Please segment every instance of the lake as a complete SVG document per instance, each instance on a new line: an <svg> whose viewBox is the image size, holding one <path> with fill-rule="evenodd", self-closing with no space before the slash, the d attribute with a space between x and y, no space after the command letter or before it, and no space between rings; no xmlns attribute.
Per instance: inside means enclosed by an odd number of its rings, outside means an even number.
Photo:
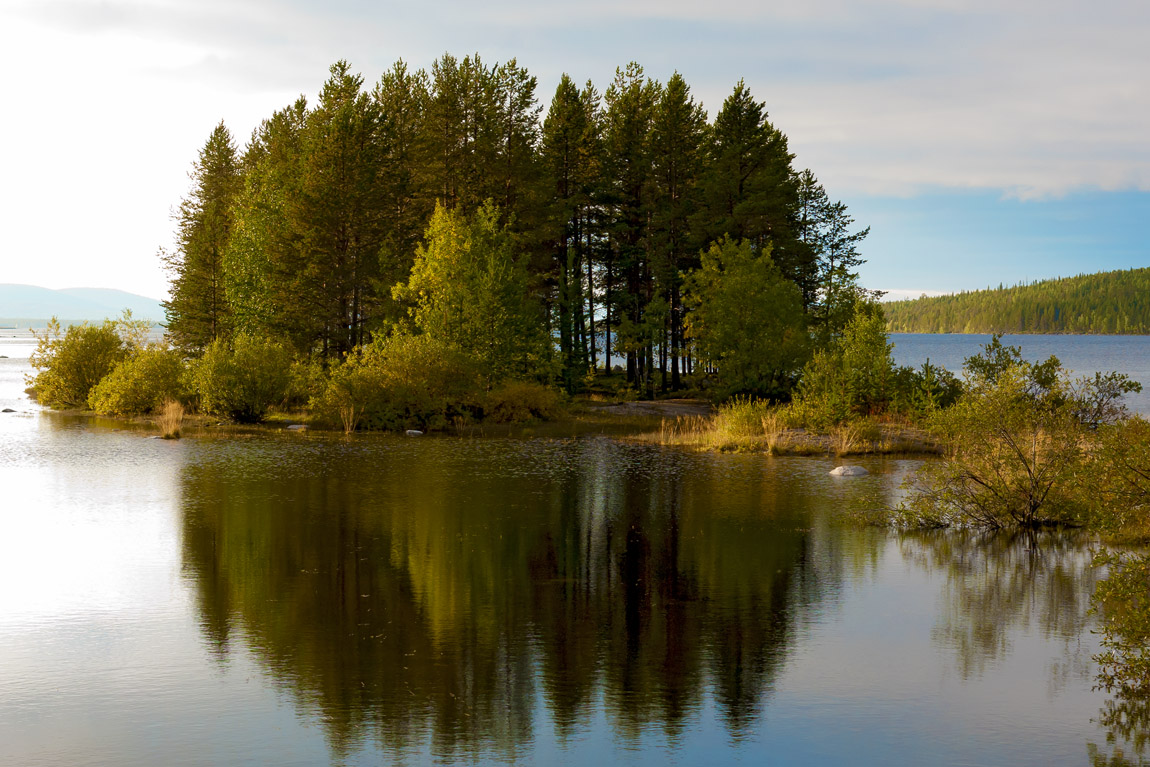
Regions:
<svg viewBox="0 0 1150 767"><path fill-rule="evenodd" d="M866 478L831 478L832 459L696 454L599 438L510 440L272 432L246 437L156 440L105 419L41 413L21 395L28 345L0 338L0 406L18 410L0 418L0 765L380 764L1089 764L1087 748L1111 749L1098 719L1107 695L1093 689L1098 646L1088 605L1100 573L1091 566L1090 541L1074 535L903 534L851 524L850 513L893 502L916 460L864 459Z"/></svg>
<svg viewBox="0 0 1150 767"><path fill-rule="evenodd" d="M1130 410L1150 416L1150 336L1060 335L1019 334L1001 336L1003 344L1020 348L1024 358L1032 362L1042 362L1052 355L1057 356L1063 366L1078 376L1091 376L1096 372L1119 371L1142 384L1143 392L1126 396L1126 402ZM982 347L992 339L992 335L970 334L893 334L889 337L894 346L892 354L896 364L918 367L926 360L960 374L965 358L981 353Z"/></svg>

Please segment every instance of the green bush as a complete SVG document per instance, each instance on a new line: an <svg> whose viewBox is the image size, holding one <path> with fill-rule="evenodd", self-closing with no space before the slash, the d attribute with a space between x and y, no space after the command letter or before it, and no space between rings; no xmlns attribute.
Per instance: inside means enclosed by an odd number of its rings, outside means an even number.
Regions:
<svg viewBox="0 0 1150 767"><path fill-rule="evenodd" d="M881 308L872 303L861 303L840 337L818 352L804 368L796 394L795 412L802 415L810 427L823 430L854 417L883 413L889 409L895 393L895 372Z"/></svg>
<svg viewBox="0 0 1150 767"><path fill-rule="evenodd" d="M1002 347L996 336L981 355L968 359L965 368L969 388L954 406L933 413L931 430L946 450L947 460L927 463L915 474L904 510L905 519L921 524L952 523L991 527L1034 527L1049 523L1078 524L1089 523L1100 500L1095 493L1081 493L1082 479L1105 473L1097 460L1109 453L1099 435L1125 418L1121 397L1142 387L1119 373L1074 380L1054 356L1040 364L1024 362L1017 347ZM1106 462L1114 463L1123 454L1116 454Z"/></svg>
<svg viewBox="0 0 1150 767"><path fill-rule="evenodd" d="M772 259L768 248L757 251L747 242L723 238L702 254L700 266L686 280L684 301L692 310L687 316L690 333L700 357L717 371L716 393L720 399L732 394L777 398L787 396L809 355L810 337L799 288L785 276ZM653 331L661 339L662 324Z"/></svg>
<svg viewBox="0 0 1150 767"><path fill-rule="evenodd" d="M201 358L189 364L187 377L190 390L198 402L199 409L203 412L230 418L236 421L249 423L261 421L270 408L284 400L290 381L291 354L284 345L266 337L240 333L229 342L219 339L210 344Z"/></svg>
<svg viewBox="0 0 1150 767"><path fill-rule="evenodd" d="M120 415L149 413L158 410L167 399L180 399L182 392L183 362L180 353L159 345L150 345L139 349L120 363L91 390L88 399L89 407L99 413Z"/></svg>
<svg viewBox="0 0 1150 767"><path fill-rule="evenodd" d="M539 383L522 381L513 381L505 383L489 392L484 400L483 414L485 419L500 423L526 422L536 420L550 420L556 418L561 410L560 396L556 391Z"/></svg>
<svg viewBox="0 0 1150 767"><path fill-rule="evenodd" d="M333 370L324 392L311 400L311 409L319 419L333 425L342 425L347 432L358 428L395 430L409 428L432 429L442 428L458 416L469 417L479 406L482 377L478 365L454 345L424 334L414 335L398 332L387 336L377 336L372 342L353 351Z"/></svg>
<svg viewBox="0 0 1150 767"><path fill-rule="evenodd" d="M329 372L319 357L308 357L294 361L290 368L289 382L284 405L290 408L305 408L313 398L321 396L327 386L329 379Z"/></svg>
<svg viewBox="0 0 1150 767"><path fill-rule="evenodd" d="M949 407L957 402L963 391L962 382L953 374L944 368L934 366L927 360L921 368L899 367L894 372L894 392L892 402L892 408L898 412L924 418L939 409Z"/></svg>
<svg viewBox="0 0 1150 767"><path fill-rule="evenodd" d="M68 327L62 336L59 323L53 319L44 333L38 336L38 346L29 360L38 373L28 381L34 388L38 399L42 404L55 408L82 408L87 406L89 395L94 387L119 363L128 355L128 345L117 331L117 324L110 320L98 325L75 325Z"/></svg>

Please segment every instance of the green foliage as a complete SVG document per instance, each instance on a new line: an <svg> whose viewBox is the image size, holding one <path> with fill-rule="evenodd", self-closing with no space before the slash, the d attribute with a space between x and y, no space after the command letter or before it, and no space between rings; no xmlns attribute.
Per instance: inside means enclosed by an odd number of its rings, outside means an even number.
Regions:
<svg viewBox="0 0 1150 767"><path fill-rule="evenodd" d="M131 355L122 361L91 390L88 399L88 406L96 412L115 415L145 414L155 412L169 399L180 399L183 393L182 381L184 366L180 353L161 345L149 345L134 350Z"/></svg>
<svg viewBox="0 0 1150 767"><path fill-rule="evenodd" d="M1079 478L1083 494L1091 500L1091 526L1146 540L1150 538L1150 423L1138 416L1102 426L1097 430L1097 441L1089 455L1087 463Z"/></svg>
<svg viewBox="0 0 1150 767"><path fill-rule="evenodd" d="M171 329L178 346L196 352L233 331L281 338L301 355L333 361L410 313L415 326L478 359L490 387L505 379L561 380L568 392L583 386L588 375L624 362L628 386L641 396L680 388L699 360L688 330L683 278L697 266L699 251L724 237L748 241L754 254L769 254L782 281L797 287L802 321L822 338L839 333L855 302L866 297L854 278L861 238L842 203L832 203L811 172L795 173L786 135L770 124L764 105L740 82L710 124L683 77L674 73L664 85L647 77L636 62L619 69L603 96L590 81L580 89L569 76L561 80L543 124L534 78L513 59L499 64L444 54L425 72L398 62L372 88L342 60L333 65L314 104L300 98L260 124L239 160L225 126L216 127L193 169L193 190L180 209L180 249L166 260L172 272ZM793 336L762 340L762 349L775 355L760 365L729 359L718 365L723 395L738 391L785 396L805 355ZM789 296L774 314L794 315ZM458 217L455 234L442 224L444 217Z"/></svg>
<svg viewBox="0 0 1150 767"><path fill-rule="evenodd" d="M230 238L236 213L235 202L243 183L232 135L221 121L214 130L200 153L191 175L193 186L191 193L180 205L178 215L178 247L175 253L163 255L164 263L171 275L171 297L165 304L169 334L178 347L199 351L216 338L226 335L230 330L231 312L225 294L224 253Z"/></svg>
<svg viewBox="0 0 1150 767"><path fill-rule="evenodd" d="M693 310L688 319L691 334L702 357L717 369L721 396L739 393L776 398L789 391L810 351L799 290L796 285L785 278L771 260L769 250L757 254L748 243L723 239L702 255L701 267L687 280L687 303Z"/></svg>
<svg viewBox="0 0 1150 767"><path fill-rule="evenodd" d="M418 250L409 281L395 287L394 296L411 304L410 315L418 329L445 346L457 348L476 362L489 385L506 379L532 377L547 371L548 346L540 325L540 311L527 293L527 270L515 254L508 230L499 224L497 208L488 203L469 217L438 207L427 230L426 244Z"/></svg>
<svg viewBox="0 0 1150 767"><path fill-rule="evenodd" d="M931 365L928 358L919 369L901 366L894 370L894 393L892 406L895 411L917 418L923 418L929 416L939 409L949 407L956 403L964 390L961 380L947 369Z"/></svg>
<svg viewBox="0 0 1150 767"><path fill-rule="evenodd" d="M187 376L189 388L196 399L202 412L222 416L243 423L260 422L272 406L284 401L290 382L291 356L284 344L264 336L238 333L229 341L219 339L209 344L202 357L189 363Z"/></svg>
<svg viewBox="0 0 1150 767"><path fill-rule="evenodd" d="M306 407L311 399L322 394L327 386L329 378L329 372L322 359L316 355L297 359L292 362L289 373L289 382L284 402L285 406L291 408L301 408Z"/></svg>
<svg viewBox="0 0 1150 767"><path fill-rule="evenodd" d="M109 320L99 325L70 325L62 336L59 322L54 317L45 332L37 334L38 344L30 358L31 366L39 372L29 381L35 389L38 400L43 404L53 408L85 408L91 391L111 370L127 356L129 348L120 332L121 326Z"/></svg>
<svg viewBox="0 0 1150 767"><path fill-rule="evenodd" d="M795 411L803 414L811 426L821 430L842 422L854 416L878 414L887 410L895 394L896 375L881 310L876 303L864 303L857 306L853 317L844 330L842 336L817 352L804 368L795 398Z"/></svg>
<svg viewBox="0 0 1150 767"><path fill-rule="evenodd" d="M474 359L448 342L427 334L414 335L397 332L390 335L377 335L370 344L355 349L331 370L330 379L322 393L311 400L311 408L317 417L330 424L341 424L348 432L357 428L397 430L409 428L440 429L451 423L455 417L468 417L478 408L482 390L482 375Z"/></svg>
<svg viewBox="0 0 1150 767"><path fill-rule="evenodd" d="M553 389L537 382L513 381L504 384L488 392L483 401L483 411L484 419L499 423L515 423L554 419L561 413L562 405L559 394Z"/></svg>
<svg viewBox="0 0 1150 767"><path fill-rule="evenodd" d="M946 296L924 297L911 301L890 302L885 306L891 332L938 333L1073 333L1150 334L1150 267L1048 280Z"/></svg>
<svg viewBox="0 0 1150 767"><path fill-rule="evenodd" d="M1019 350L1002 346L996 337L981 354L966 361L967 391L953 407L936 412L932 420L932 431L945 447L948 460L928 463L917 473L905 510L911 520L999 527L1009 526L1032 527L1049 523L1080 524L1088 520L1089 500L1077 492L1077 483L1093 453L1098 423L1115 422L1124 414L1119 400L1123 393L1140 390L1140 386L1117 374L1073 381L1054 357L1039 365L1022 361Z"/></svg>

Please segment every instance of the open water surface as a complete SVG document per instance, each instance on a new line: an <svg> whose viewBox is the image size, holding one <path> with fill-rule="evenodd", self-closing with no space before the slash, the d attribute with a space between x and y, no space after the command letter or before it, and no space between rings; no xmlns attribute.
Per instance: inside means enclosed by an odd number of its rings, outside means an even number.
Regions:
<svg viewBox="0 0 1150 767"><path fill-rule="evenodd" d="M1107 732L1096 723L1107 696L1093 689L1097 641L1088 607L1097 578L1086 539L1057 535L901 534L847 524L849 513L893 501L914 460L862 460L869 477L832 479L830 459L694 454L602 439L532 440L323 436L296 432L165 442L100 419L41 413L20 394L28 347L1 341L0 395L0 447L0 765L407 764L1087 764L1089 743L1107 751Z"/></svg>
<svg viewBox="0 0 1150 767"><path fill-rule="evenodd" d="M1003 344L1020 348L1024 358L1032 362L1041 362L1053 355L1076 376L1092 376L1097 372L1122 372L1141 384L1144 391L1127 396L1126 403L1132 411L1150 416L1150 336L1014 334L1001 336ZM983 346L991 341L992 335L972 334L891 334L890 339L894 346L892 354L896 364L918 367L928 360L957 374L961 373L965 359L981 353Z"/></svg>

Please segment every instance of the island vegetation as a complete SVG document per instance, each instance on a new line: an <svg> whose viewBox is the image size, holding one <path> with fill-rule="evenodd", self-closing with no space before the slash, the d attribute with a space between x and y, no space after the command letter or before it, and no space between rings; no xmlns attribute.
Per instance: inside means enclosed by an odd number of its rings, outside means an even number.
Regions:
<svg viewBox="0 0 1150 767"><path fill-rule="evenodd" d="M472 423L554 418L574 396L627 399L696 394L720 404L714 415L662 422L652 440L714 448L809 452L813 433L834 453L908 449L908 430L948 459L926 464L898 518L902 523L1034 527L1056 522L1143 533L1148 488L1135 457L1150 444L1144 421L1128 418L1120 397L1140 387L1118 373L1073 381L1055 358L1033 365L996 338L967 363L963 379L927 363L917 370L894 366L883 305L857 281L858 246L869 230L857 230L842 203L832 203L811 172L795 170L785 137L740 82L711 122L680 76L655 83L635 63L621 69L603 93L563 77L542 120L533 78L513 61L494 66L444 55L425 73L398 63L370 91L344 61L334 65L314 107L302 98L262 122L241 154L222 123L209 137L192 172L192 192L178 209L178 250L163 256L172 276L167 339L148 343L145 325L131 321L48 329L33 360L37 395L46 405L115 414L164 413L165 433L178 433L180 408L250 424L278 409L342 431L462 428Z"/></svg>
<svg viewBox="0 0 1150 767"><path fill-rule="evenodd" d="M795 169L785 136L740 81L711 121L678 73L662 84L647 77L636 63L620 69L604 91L562 77L544 116L533 78L513 60L498 65L445 55L423 72L399 62L369 89L344 61L333 65L314 106L302 98L263 121L241 153L223 123L210 134L192 170L192 189L177 211L177 249L161 254L171 274L166 343L149 345L109 324L48 332L36 387L45 405L120 414L154 412L170 399L201 413L252 423L275 409L306 413L313 423L348 429L436 429L463 422L545 416L572 395L589 394L630 400L693 392L720 401L736 396L784 402L792 397L806 365L833 346L858 312L873 313L873 295L857 284L858 245L866 235L809 171ZM92 343L101 350L74 383L57 384L66 359ZM62 359L59 371L45 367L54 354Z"/></svg>
<svg viewBox="0 0 1150 767"><path fill-rule="evenodd" d="M1150 267L1036 281L1012 286L931 297L924 296L915 300L889 302L884 305L890 331L898 333L1030 333L1117 334L1150 334Z"/></svg>

